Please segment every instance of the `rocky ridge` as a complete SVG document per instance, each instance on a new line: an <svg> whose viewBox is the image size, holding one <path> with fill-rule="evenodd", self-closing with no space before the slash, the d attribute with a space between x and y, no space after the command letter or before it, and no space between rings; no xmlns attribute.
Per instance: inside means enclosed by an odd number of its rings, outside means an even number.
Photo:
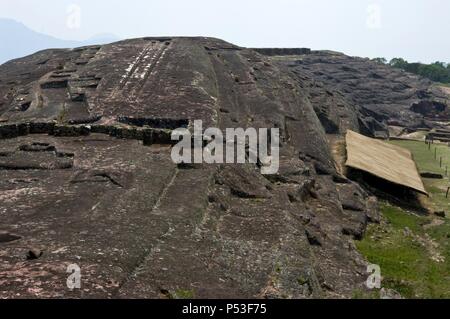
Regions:
<svg viewBox="0 0 450 319"><path fill-rule="evenodd" d="M350 128L368 135L386 134L388 125L425 126L423 115L410 110L412 104L425 100L444 98L429 83L366 61L334 53L298 50L259 52L209 38L141 38L100 46L93 46L70 50L47 50L0 66L0 217L0 297L47 297L170 298L179 296L226 298L307 298L330 297L347 298L365 286L367 263L356 250L353 241L363 237L367 223L379 221L376 199L337 171L326 134L339 134ZM177 127L189 127L194 120L203 120L204 127L235 128L279 128L281 133L280 172L271 176L261 175L257 165L175 165L170 158L170 132ZM66 287L67 267L78 263L82 272L82 288L71 291ZM43 252L36 259L26 260L30 250ZM361 78L371 77L373 83L356 79Z"/></svg>

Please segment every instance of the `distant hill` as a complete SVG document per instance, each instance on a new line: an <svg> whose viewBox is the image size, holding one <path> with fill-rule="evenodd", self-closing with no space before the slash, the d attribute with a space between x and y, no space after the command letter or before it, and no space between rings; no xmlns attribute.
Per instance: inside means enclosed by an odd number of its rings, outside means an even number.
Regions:
<svg viewBox="0 0 450 319"><path fill-rule="evenodd" d="M70 48L94 44L102 44L117 41L120 39L114 35L99 35L91 38L85 41L73 41L63 40L47 35L31 30L23 24L14 20L8 19L0 18L0 64L12 59L19 58L33 53L40 50L52 48Z"/></svg>

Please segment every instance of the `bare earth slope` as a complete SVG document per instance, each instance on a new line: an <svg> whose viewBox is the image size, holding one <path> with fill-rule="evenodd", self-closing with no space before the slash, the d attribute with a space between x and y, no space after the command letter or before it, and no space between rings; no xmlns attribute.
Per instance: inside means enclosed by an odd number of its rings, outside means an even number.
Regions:
<svg viewBox="0 0 450 319"><path fill-rule="evenodd" d="M362 237L368 223L378 220L375 198L369 197L358 185L337 174L325 134L335 126L337 132L349 128L359 131L367 119L359 101L346 94L328 91L303 64L295 62L291 71L291 58L274 58L215 39L205 38L144 38L71 50L48 50L0 66L0 297L144 297L155 298L178 297L351 297L354 292L363 288L366 277L366 263L356 250L352 241ZM205 127L279 127L282 135L280 173L264 177L255 165L229 165L177 166L170 160L170 147L167 137L171 129L202 119ZM78 263L82 273L82 289L71 291L66 287L67 267Z"/></svg>

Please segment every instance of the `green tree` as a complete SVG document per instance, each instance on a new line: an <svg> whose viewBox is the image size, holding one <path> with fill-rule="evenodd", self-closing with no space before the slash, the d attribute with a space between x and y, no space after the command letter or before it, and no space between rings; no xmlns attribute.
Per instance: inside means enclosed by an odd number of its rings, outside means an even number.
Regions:
<svg viewBox="0 0 450 319"><path fill-rule="evenodd" d="M374 58L371 60L377 63L386 64L387 64L387 59L383 57L376 57L378 58Z"/></svg>
<svg viewBox="0 0 450 319"><path fill-rule="evenodd" d="M390 66L402 69L408 72L422 76L427 78L433 81L445 83L450 83L450 68L448 63L438 61L434 63L430 64L416 63L411 63L401 58L393 58L389 63Z"/></svg>
<svg viewBox="0 0 450 319"><path fill-rule="evenodd" d="M390 60L389 65L390 65L397 68L406 69L408 62L405 60L401 58L394 58Z"/></svg>

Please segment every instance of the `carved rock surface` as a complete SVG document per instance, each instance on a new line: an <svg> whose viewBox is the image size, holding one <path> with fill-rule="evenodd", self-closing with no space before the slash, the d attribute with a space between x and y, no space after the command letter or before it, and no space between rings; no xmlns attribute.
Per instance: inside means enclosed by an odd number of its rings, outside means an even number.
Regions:
<svg viewBox="0 0 450 319"><path fill-rule="evenodd" d="M287 72L293 74L300 86L309 92L309 98L326 131L331 134L344 133L348 128L370 136L388 137L388 126L398 126L406 128L428 128L438 126L438 121L450 119L450 96L443 88L428 80L395 68L372 61L366 58L350 57L338 52L328 51L306 51L296 54L289 51L285 52L281 50L278 56L273 56L273 52L259 51L270 56L273 63L281 67Z"/></svg>
<svg viewBox="0 0 450 319"><path fill-rule="evenodd" d="M356 250L353 241L362 237L368 223L378 221L376 201L357 185L338 175L325 133L338 134L350 128L372 135L385 129L391 119L410 125L419 125L423 116L408 109L420 100L418 91L428 92L432 89L426 82L366 61L332 53L297 50L254 51L211 38L142 38L105 45L68 50L47 50L0 66L0 258L0 297L108 297L164 298L187 290L195 297L236 298L260 297L297 298L329 297L348 298L357 290L364 289L366 262ZM274 176L262 176L258 165L175 165L171 159L170 131L178 127L188 127L195 120L203 120L203 127L236 128L279 128L281 133L280 171ZM73 263L81 267L82 288L71 291L66 287L67 267ZM37 259L25 259L31 246L42 252ZM370 75L372 81L361 81ZM381 92L388 92L384 101Z"/></svg>

